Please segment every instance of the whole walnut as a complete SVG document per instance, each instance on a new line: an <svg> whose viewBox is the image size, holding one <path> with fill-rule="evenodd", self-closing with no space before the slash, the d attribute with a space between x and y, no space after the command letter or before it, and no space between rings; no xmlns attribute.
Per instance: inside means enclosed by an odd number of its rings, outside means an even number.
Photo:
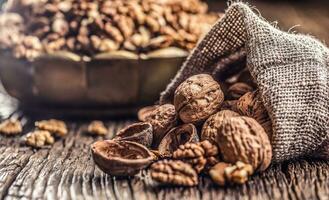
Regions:
<svg viewBox="0 0 329 200"><path fill-rule="evenodd" d="M261 125L255 120L251 118L247 117L233 117L224 119L218 133L217 138L217 143L221 153L224 161L232 164L238 162L236 161L241 161L252 166L255 171L263 171L270 165L272 156L272 148L268 137L265 131Z"/></svg>
<svg viewBox="0 0 329 200"><path fill-rule="evenodd" d="M236 82L238 83L235 83L229 87L227 93L228 91L228 98L235 100L238 99L246 93L249 92L253 91L253 87L252 87L249 85L245 83L241 82Z"/></svg>
<svg viewBox="0 0 329 200"><path fill-rule="evenodd" d="M258 90L257 90L253 92L248 92L240 98L239 99L237 103L237 109L240 114L246 116L253 118L259 123L262 125L266 132L269 136L271 139L272 131L272 124L267 111L262 102L260 94Z"/></svg>
<svg viewBox="0 0 329 200"><path fill-rule="evenodd" d="M192 123L196 124L205 120L211 115L217 111L218 111L224 99L224 95L219 84L209 75L205 74L198 74L200 75L195 75L189 78L177 87L174 97L174 104L177 111L181 120L186 123Z"/></svg>
<svg viewBox="0 0 329 200"><path fill-rule="evenodd" d="M177 121L176 112L175 107L171 104L163 104L165 105L158 106L148 113L143 118L145 122L148 122L152 125L153 129L153 147L157 147L167 132L176 125Z"/></svg>
<svg viewBox="0 0 329 200"><path fill-rule="evenodd" d="M223 110L209 117L205 123L204 123L201 134L201 140L208 140L213 142L216 143L216 141L217 135L222 124L224 119L228 118L233 117L239 116L239 114L233 111L227 110Z"/></svg>

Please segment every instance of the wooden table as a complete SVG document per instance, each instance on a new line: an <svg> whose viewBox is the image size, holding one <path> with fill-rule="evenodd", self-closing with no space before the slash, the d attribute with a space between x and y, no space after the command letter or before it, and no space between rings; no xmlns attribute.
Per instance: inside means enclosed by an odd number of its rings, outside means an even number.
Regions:
<svg viewBox="0 0 329 200"><path fill-rule="evenodd" d="M21 142L23 135L16 137L7 137L0 136L0 199L122 199L127 200L134 199L138 200L145 199L253 199L329 199L329 162L316 160L301 160L272 166L265 173L254 176L246 185L221 188L212 184L208 177L201 177L199 186L190 188L178 187L156 187L147 176L145 172L135 177L124 179L118 179L105 174L95 167L90 154L90 144L96 140L103 139L89 136L82 132L90 121L74 120L66 120L69 127L70 132L66 138L57 141L52 147L36 150L26 146ZM323 3L316 4L311 1L295 5L296 0L286 3L272 1L271 5L260 0L256 5L262 11L263 15L271 20L278 19L284 30L288 30L292 26L299 23L303 26L296 28L306 33L312 33L322 40L328 40L329 14L328 6ZM34 121L43 118L23 114L17 107L16 103L1 93L0 98L0 116L1 120L12 117L21 119L24 124L24 133L32 130ZM131 123L134 119L124 119L119 121L109 120L105 121L111 132L106 138L111 138L115 132L126 124ZM223 3L211 3L210 7L218 10Z"/></svg>
<svg viewBox="0 0 329 200"><path fill-rule="evenodd" d="M219 187L213 184L207 176L200 178L200 184L196 187L187 188L181 187L162 187L154 185L145 171L135 177L120 179L106 175L95 166L90 153L90 144L103 138L83 134L89 120L66 120L70 133L63 139L58 139L52 147L36 150L28 147L22 142L23 136L9 137L0 136L0 199L122 199L126 200L135 199L213 199L329 199L329 162L316 160L310 161L303 160L271 166L264 174L255 175L245 186ZM33 129L34 121L43 118L26 115L17 109L16 104L5 95L0 94L0 115L2 120L9 117L20 119L24 125L24 134ZM120 121L105 120L110 131L106 138L111 138L117 130L135 119L125 119Z"/></svg>

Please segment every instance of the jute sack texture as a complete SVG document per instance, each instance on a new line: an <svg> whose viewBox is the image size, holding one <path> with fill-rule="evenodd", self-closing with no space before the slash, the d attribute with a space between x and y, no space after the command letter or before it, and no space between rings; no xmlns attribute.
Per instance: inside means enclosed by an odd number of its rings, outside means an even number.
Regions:
<svg viewBox="0 0 329 200"><path fill-rule="evenodd" d="M329 159L329 78L329 49L323 44L310 36L284 32L273 26L252 10L248 5L238 2L230 5L223 18L220 19L200 42L187 59L176 76L161 95L160 103L172 101L174 92L178 85L190 76L201 73L206 73L219 77L232 56L246 55L247 66L257 84L261 94L263 102L270 116L273 126L273 134L271 140L273 148L273 161L277 162L304 157L318 157Z"/></svg>

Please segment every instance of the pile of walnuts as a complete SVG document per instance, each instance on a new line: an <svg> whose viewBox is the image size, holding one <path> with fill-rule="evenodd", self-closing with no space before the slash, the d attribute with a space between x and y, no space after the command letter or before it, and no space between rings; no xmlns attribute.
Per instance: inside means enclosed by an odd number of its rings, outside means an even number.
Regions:
<svg viewBox="0 0 329 200"><path fill-rule="evenodd" d="M144 147L135 152L130 152L129 157L124 151L114 154L107 153L115 150L106 148L106 143L125 142L118 137L93 144L93 148L98 150L93 152L96 164L102 169L107 167L105 172L114 175L125 176L125 170L116 173L108 167L109 163L117 162L115 166L120 165L133 169L134 165L127 167L127 163L134 162L141 169L142 162L144 169L152 161L157 161L150 166L150 174L153 180L163 184L193 186L198 185L198 175L203 173L209 175L214 182L221 186L229 184L243 184L255 173L264 171L269 167L272 157L272 147L270 141L272 133L270 118L262 102L261 97L254 83L244 82L241 77L236 77L235 81L223 81L226 83L218 83L212 76L205 74L198 74L187 79L177 87L172 104L157 105L143 108L139 111L138 116L141 122L128 126L136 129L126 128L118 132L121 136L123 131L130 138L135 137L129 142L143 144ZM243 71L239 76L246 76ZM147 146L144 138L148 138ZM142 160L147 159L147 164Z"/></svg>
<svg viewBox="0 0 329 200"><path fill-rule="evenodd" d="M11 49L14 56L18 58L24 58L32 60L42 53L48 53L63 50L77 53L83 55L91 56L99 53L120 50L125 50L137 53L144 53L153 50L173 46L188 50L192 49L202 34L208 30L215 21L219 18L219 14L209 13L207 5L199 0L119 0L101 0L97 1L87 0L32 0L8 0L3 9L4 13L0 17L0 47L3 49Z"/></svg>

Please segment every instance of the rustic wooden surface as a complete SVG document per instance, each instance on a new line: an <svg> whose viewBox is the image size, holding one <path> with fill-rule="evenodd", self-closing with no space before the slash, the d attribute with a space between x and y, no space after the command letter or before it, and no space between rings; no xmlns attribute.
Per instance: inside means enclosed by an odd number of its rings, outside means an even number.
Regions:
<svg viewBox="0 0 329 200"><path fill-rule="evenodd" d="M57 141L52 147L36 150L26 146L22 141L24 134L17 137L8 137L0 136L0 199L122 199L126 200L135 199L234 199L329 199L329 162L317 160L301 160L272 166L265 173L254 176L246 185L222 188L215 186L206 176L201 178L199 186L190 188L176 187L157 187L147 177L145 172L135 177L126 179L118 179L107 175L100 171L93 163L89 147L92 142L103 138L92 137L82 133L89 121L75 120L66 120L71 133L65 138ZM266 18L279 21L279 25L285 30L296 24L302 25L295 28L305 33L311 33L325 41L329 41L329 34L327 30L329 26L329 17L328 2L315 4L311 1L302 2L297 5L295 0L285 3L273 1L269 4L260 0L256 5ZM42 118L28 116L17 109L15 102L0 94L0 120L10 117L21 119L24 124L24 133L32 130L34 121ZM127 120L104 120L111 131L106 138L111 138L115 132L126 124L131 123L133 119ZM211 8L218 10L220 4L224 5L226 3L211 3Z"/></svg>
<svg viewBox="0 0 329 200"><path fill-rule="evenodd" d="M105 174L94 165L90 152L90 143L104 138L88 136L84 131L89 121L66 120L70 131L67 137L57 140L53 146L37 150L25 146L23 142L24 134L14 137L8 137L0 136L0 199L122 199L126 200L135 199L235 199L329 199L329 162L317 160L309 161L303 160L275 165L262 174L256 175L245 185L222 188L214 185L206 175L200 179L200 184L196 187L189 188L179 187L162 187L154 185L145 171L137 176L125 179L118 179ZM10 117L20 119L24 125L24 133L32 130L34 121L41 118L26 115L16 110L16 104L9 101L6 96L0 95L0 115L2 120ZM106 138L111 138L117 130L130 122L134 119L117 121L111 120L104 120L110 130Z"/></svg>

